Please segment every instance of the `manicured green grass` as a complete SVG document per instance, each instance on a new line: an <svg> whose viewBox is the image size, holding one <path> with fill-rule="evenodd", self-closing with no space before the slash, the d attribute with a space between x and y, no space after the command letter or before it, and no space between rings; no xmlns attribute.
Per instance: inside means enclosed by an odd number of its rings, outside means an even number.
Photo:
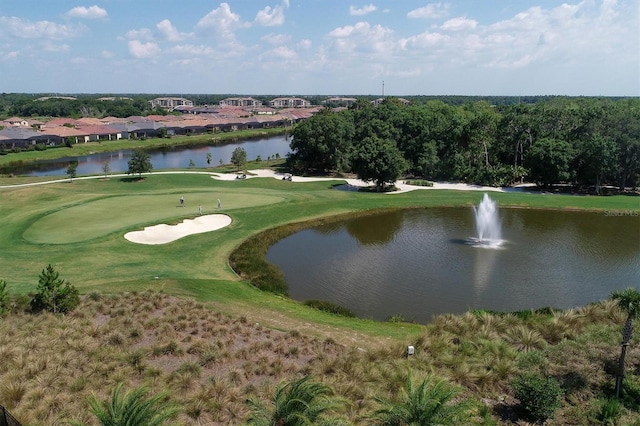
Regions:
<svg viewBox="0 0 640 426"><path fill-rule="evenodd" d="M317 321L324 324L372 334L399 336L411 331L368 321L354 320L332 316L280 297L266 294L240 283L240 279L228 265L229 256L244 240L262 231L281 225L307 221L329 216L392 208L416 208L436 206L472 206L481 200L482 192L421 190L400 194L383 194L340 191L331 188L341 180L304 183L292 183L269 178L231 181L218 181L205 174L153 174L140 181L113 177L108 179L79 180L32 187L0 189L0 216L3 220L0 230L0 261L2 265L2 279L7 280L11 293L25 293L34 290L39 272L50 262L68 280L84 292L94 289L107 291L172 282L171 291L184 292L203 300L222 300L221 309L236 313L240 310L270 317L272 321L285 323L293 318L303 323ZM202 205L205 213L215 211L218 197L222 200L222 211L234 220L229 227L208 233L189 236L168 244L149 246L128 242L123 236L126 232L159 223L174 223L197 214L197 206ZM595 197L548 195L520 193L496 193L491 195L503 207L568 209L636 211L640 210L640 198L628 196ZM177 208L180 195L185 195L187 208ZM281 318L269 314L269 309L276 309Z"/></svg>

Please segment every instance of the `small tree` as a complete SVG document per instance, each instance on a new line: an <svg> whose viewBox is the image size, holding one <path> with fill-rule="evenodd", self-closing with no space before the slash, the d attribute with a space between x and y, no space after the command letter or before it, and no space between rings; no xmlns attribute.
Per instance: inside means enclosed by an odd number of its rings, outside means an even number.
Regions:
<svg viewBox="0 0 640 426"><path fill-rule="evenodd" d="M39 282L36 289L36 293L31 301L31 307L34 312L38 312L44 310L54 313L66 313L76 308L79 303L79 292L74 286L59 277L59 274L50 263L42 272L39 277Z"/></svg>
<svg viewBox="0 0 640 426"><path fill-rule="evenodd" d="M140 179L142 173L147 173L151 171L153 167L151 163L150 158L148 154L142 150L139 149L134 151L132 156L128 162L128 174L137 174Z"/></svg>
<svg viewBox="0 0 640 426"><path fill-rule="evenodd" d="M212 155L209 151L206 155L206 159L207 165L211 165L212 159Z"/></svg>
<svg viewBox="0 0 640 426"><path fill-rule="evenodd" d="M189 161L189 168L195 168L195 163L191 158Z"/></svg>
<svg viewBox="0 0 640 426"><path fill-rule="evenodd" d="M431 375L416 386L413 382L411 376L409 376L403 389L401 399L397 401L379 398L378 402L383 406L374 413L372 419L375 424L388 426L413 425L455 425L468 424L470 417L470 403L466 400L457 400L460 390L444 380L435 380Z"/></svg>
<svg viewBox="0 0 640 426"><path fill-rule="evenodd" d="M70 161L68 165L66 172L66 174L69 176L71 183L76 176L77 176L77 172L78 162L76 161Z"/></svg>
<svg viewBox="0 0 640 426"><path fill-rule="evenodd" d="M633 320L640 318L640 291L632 288L628 288L621 291L615 291L610 294L610 299L615 300L620 308L628 315L622 331L623 336L621 354L619 360L616 381L616 397L619 397L620 392L624 376L624 366L626 351L633 334Z"/></svg>
<svg viewBox="0 0 640 426"><path fill-rule="evenodd" d="M100 426L118 426L122 425L133 426L160 426L165 424L176 417L180 410L177 406L165 402L167 395L162 393L147 398L148 390L144 387L138 387L122 395L121 394L122 383L119 383L114 390L111 400L99 401L94 393L90 400L91 411L96 417Z"/></svg>
<svg viewBox="0 0 640 426"><path fill-rule="evenodd" d="M245 166L247 162L247 154L245 149L241 147L236 147L232 153L231 159L231 163L236 166L237 170L239 170Z"/></svg>
<svg viewBox="0 0 640 426"><path fill-rule="evenodd" d="M0 315L1 315L9 311L9 298L7 289L7 285L6 281L2 280L0 280Z"/></svg>
<svg viewBox="0 0 640 426"><path fill-rule="evenodd" d="M105 177L106 178L110 171L110 163L107 159L103 165L102 169L104 173Z"/></svg>
<svg viewBox="0 0 640 426"><path fill-rule="evenodd" d="M268 408L258 401L250 398L247 402L252 410L248 424L256 426L265 426L278 425L299 426L317 424L323 414L334 405L327 397L332 393L332 389L323 384L310 381L308 376L291 383L280 384L277 389L272 402L272 407Z"/></svg>

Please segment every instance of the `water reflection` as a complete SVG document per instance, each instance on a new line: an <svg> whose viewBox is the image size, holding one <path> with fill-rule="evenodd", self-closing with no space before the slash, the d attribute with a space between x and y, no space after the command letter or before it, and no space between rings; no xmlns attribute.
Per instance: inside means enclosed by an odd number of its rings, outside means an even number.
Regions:
<svg viewBox="0 0 640 426"><path fill-rule="evenodd" d="M582 305L607 298L611 291L631 286L640 286L640 217L607 217L603 214L515 209L501 209L505 247L501 250L488 250L475 248L465 243L475 233L472 209L435 208L420 210L398 211L333 223L320 232L308 230L287 237L270 248L266 259L282 270L288 283L290 296L298 300L325 299L347 307L360 316L382 320L399 313L408 318L427 323L434 314L464 312L470 309L486 309L504 311L541 308L547 306L566 308Z"/></svg>
<svg viewBox="0 0 640 426"><path fill-rule="evenodd" d="M238 147L242 147L247 153L247 159L253 162L259 155L262 160L266 160L270 157L275 158L277 153L282 159L290 152L289 141L285 135L240 141L222 145L176 146L168 146L147 151L154 169L185 169L190 167L205 168L209 166L217 166L221 163L230 164L232 152ZM0 173L33 176L65 176L69 161L78 161L77 175L84 175L102 174L107 164L110 173L125 173L128 169L128 162L133 152L132 150L120 150L122 151L94 154L77 157L66 157L54 160L49 160L20 165L6 166L0 169ZM211 165L207 161L207 154L211 154Z"/></svg>
<svg viewBox="0 0 640 426"><path fill-rule="evenodd" d="M349 234L356 239L362 245L378 245L387 243L393 240L396 234L401 227L403 222L404 213L400 210L383 215L372 215L350 220L345 223L344 227Z"/></svg>
<svg viewBox="0 0 640 426"><path fill-rule="evenodd" d="M475 293L477 297L476 300L480 300L480 297L485 290L491 278L498 254L498 250L489 249L487 250L475 250L473 266L473 276Z"/></svg>

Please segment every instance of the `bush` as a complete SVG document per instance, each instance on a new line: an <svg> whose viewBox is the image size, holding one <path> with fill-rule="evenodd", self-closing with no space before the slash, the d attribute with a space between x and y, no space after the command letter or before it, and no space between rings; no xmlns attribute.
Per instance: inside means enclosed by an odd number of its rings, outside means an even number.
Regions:
<svg viewBox="0 0 640 426"><path fill-rule="evenodd" d="M431 187L433 186L433 182L427 180L419 179L407 179L409 180L405 180L405 184L409 185L420 186Z"/></svg>
<svg viewBox="0 0 640 426"><path fill-rule="evenodd" d="M71 311L76 308L79 303L79 292L74 286L64 280L59 278L59 273L49 264L42 272L39 278L39 282L36 289L36 293L31 301L31 307L33 312L37 312L45 310L54 313L66 313Z"/></svg>
<svg viewBox="0 0 640 426"><path fill-rule="evenodd" d="M0 280L0 316L9 310L9 300L6 281L2 280Z"/></svg>
<svg viewBox="0 0 640 426"><path fill-rule="evenodd" d="M309 300L304 302L304 304L313 308L326 312L346 317L356 317L349 309L338 305L332 302L320 300Z"/></svg>
<svg viewBox="0 0 640 426"><path fill-rule="evenodd" d="M30 305L33 295L31 294L17 294L19 295L14 295L10 298L9 307L10 312L13 313L29 312L31 308Z"/></svg>
<svg viewBox="0 0 640 426"><path fill-rule="evenodd" d="M618 422L623 413L623 406L618 400L613 398L610 398L605 400L600 403L599 411L597 419L602 425L612 426L618 424Z"/></svg>
<svg viewBox="0 0 640 426"><path fill-rule="evenodd" d="M520 402L520 407L526 415L536 421L544 422L546 420L554 417L556 411L560 404L560 399L563 393L562 389L558 381L550 377L546 377L536 374L527 374L517 378L513 384L515 392L515 396Z"/></svg>
<svg viewBox="0 0 640 426"><path fill-rule="evenodd" d="M387 322L395 323L406 322L406 321L403 314L399 313L400 314L395 314L391 316L386 319Z"/></svg>

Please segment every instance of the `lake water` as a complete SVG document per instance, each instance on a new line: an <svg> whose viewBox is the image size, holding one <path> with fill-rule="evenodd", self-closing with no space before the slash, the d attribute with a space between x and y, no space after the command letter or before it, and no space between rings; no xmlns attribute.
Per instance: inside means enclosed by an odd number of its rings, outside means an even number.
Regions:
<svg viewBox="0 0 640 426"><path fill-rule="evenodd" d="M249 161L255 160L259 156L264 160L277 154L283 159L290 152L289 141L285 135L266 137L229 143L222 145L200 145L191 147L179 146L145 151L149 154L154 170L167 169L188 169L191 160L197 168L207 168L207 152L212 155L211 166L218 166L221 159L224 164L230 164L232 152L238 147L245 149ZM12 173L16 175L39 176L65 176L70 161L74 160L78 161L77 175L85 175L102 174L107 161L109 165L110 173L123 173L128 171L128 163L133 151L129 150L122 150L113 152L87 155L73 158L69 157L53 160L42 161L8 169L3 169L1 173Z"/></svg>
<svg viewBox="0 0 640 426"><path fill-rule="evenodd" d="M433 208L427 209L398 211L363 217L304 230L279 241L268 250L267 260L280 268L285 276L291 297L301 301L313 299L327 300L348 308L360 317L383 320L400 313L405 319L426 323L436 314L451 313L459 314L474 309L510 311L548 307L567 309L608 298L611 291L628 287L640 288L640 217L597 213L512 209L499 209L503 237L506 241L500 249L478 248L469 244L469 239L475 236L473 212L470 208Z"/></svg>

